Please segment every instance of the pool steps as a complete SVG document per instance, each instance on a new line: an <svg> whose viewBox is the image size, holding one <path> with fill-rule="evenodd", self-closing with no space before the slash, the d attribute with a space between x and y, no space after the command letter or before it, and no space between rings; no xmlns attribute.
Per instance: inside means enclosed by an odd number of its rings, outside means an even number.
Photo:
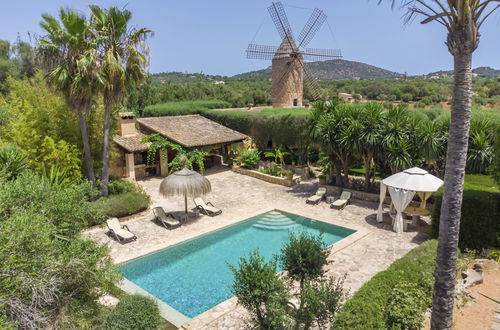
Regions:
<svg viewBox="0 0 500 330"><path fill-rule="evenodd" d="M271 212L255 223L252 227L264 230L289 230L298 225L296 222L281 213L277 212Z"/></svg>

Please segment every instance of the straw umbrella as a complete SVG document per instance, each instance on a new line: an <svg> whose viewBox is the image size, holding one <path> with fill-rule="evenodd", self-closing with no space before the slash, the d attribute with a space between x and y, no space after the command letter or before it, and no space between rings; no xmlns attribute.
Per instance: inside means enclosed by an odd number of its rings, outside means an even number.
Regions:
<svg viewBox="0 0 500 330"><path fill-rule="evenodd" d="M186 168L186 163L187 159L185 156L181 156L181 161L183 164L183 169L172 174L163 179L159 188L160 195L165 197L174 196L184 196L185 204L185 213L188 214L187 203L187 197L189 196L195 198L208 193L211 191L211 185L208 179L196 172Z"/></svg>

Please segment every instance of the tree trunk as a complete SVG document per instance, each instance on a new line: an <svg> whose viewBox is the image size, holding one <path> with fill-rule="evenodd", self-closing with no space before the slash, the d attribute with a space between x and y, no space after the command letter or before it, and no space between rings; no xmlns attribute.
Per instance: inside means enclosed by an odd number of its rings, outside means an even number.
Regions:
<svg viewBox="0 0 500 330"><path fill-rule="evenodd" d="M87 176L88 180L92 183L92 187L96 189L96 183L93 165L93 157L92 157L87 128L84 111L78 111L79 123L80 127L83 146L84 152L85 163L87 168Z"/></svg>
<svg viewBox="0 0 500 330"><path fill-rule="evenodd" d="M103 142L103 153L102 157L103 161L102 169L101 182L101 197L108 197L109 170L109 155L110 143L109 139L110 131L111 111L112 105L109 101L109 95L106 93L104 93L105 97L105 115L104 119Z"/></svg>
<svg viewBox="0 0 500 330"><path fill-rule="evenodd" d="M451 115L445 172L445 183L441 211L439 231L439 238L437 254L431 323L431 329L451 329L454 299L456 264L458 248L460 219L468 140L470 122L472 87L472 79L471 70L472 54L454 54L454 80L453 103Z"/></svg>
<svg viewBox="0 0 500 330"><path fill-rule="evenodd" d="M343 186L342 175L342 166L340 161L336 160L334 161L335 173L335 184L338 186Z"/></svg>
<svg viewBox="0 0 500 330"><path fill-rule="evenodd" d="M370 189L371 180L372 174L372 157L370 152L368 155L364 155L363 157L365 173L364 180L364 189L367 193Z"/></svg>

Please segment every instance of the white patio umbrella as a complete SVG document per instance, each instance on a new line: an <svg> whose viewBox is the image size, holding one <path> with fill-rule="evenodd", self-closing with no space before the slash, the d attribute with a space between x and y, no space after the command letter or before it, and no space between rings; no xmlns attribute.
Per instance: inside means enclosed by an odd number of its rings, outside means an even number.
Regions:
<svg viewBox="0 0 500 330"><path fill-rule="evenodd" d="M383 201L385 199L387 187L388 188L392 202L397 212L393 228L397 233L401 233L403 228L402 212L409 204L417 192L423 193L423 202L431 195L427 195L437 191L443 184L443 180L440 179L420 168L414 167L395 174L387 178L383 179L380 185L380 201L377 214L377 221L382 222Z"/></svg>
<svg viewBox="0 0 500 330"><path fill-rule="evenodd" d="M208 193L211 191L211 185L208 179L196 172L186 168L186 162L187 160L184 155L181 159L181 161L184 165L183 169L168 176L161 181L159 189L160 195L166 197L179 195L184 196L186 214L188 213L187 204L187 197L189 196L195 198Z"/></svg>

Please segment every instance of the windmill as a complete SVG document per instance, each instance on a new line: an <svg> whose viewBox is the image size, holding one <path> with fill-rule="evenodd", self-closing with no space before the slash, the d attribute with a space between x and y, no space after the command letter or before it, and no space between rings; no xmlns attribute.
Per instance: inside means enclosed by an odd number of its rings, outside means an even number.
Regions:
<svg viewBox="0 0 500 330"><path fill-rule="evenodd" d="M248 59L255 59L272 60L272 107L283 107L302 106L303 100L303 88L305 83L310 88L313 99L319 99L319 89L312 74L305 69L304 61L316 61L336 59L342 58L340 49L324 49L304 48L309 44L323 24L327 17L322 10L315 8L301 32L296 41L293 35L282 2L274 2L268 7L268 11L276 27L282 41L279 47L253 44L249 44L246 51Z"/></svg>

